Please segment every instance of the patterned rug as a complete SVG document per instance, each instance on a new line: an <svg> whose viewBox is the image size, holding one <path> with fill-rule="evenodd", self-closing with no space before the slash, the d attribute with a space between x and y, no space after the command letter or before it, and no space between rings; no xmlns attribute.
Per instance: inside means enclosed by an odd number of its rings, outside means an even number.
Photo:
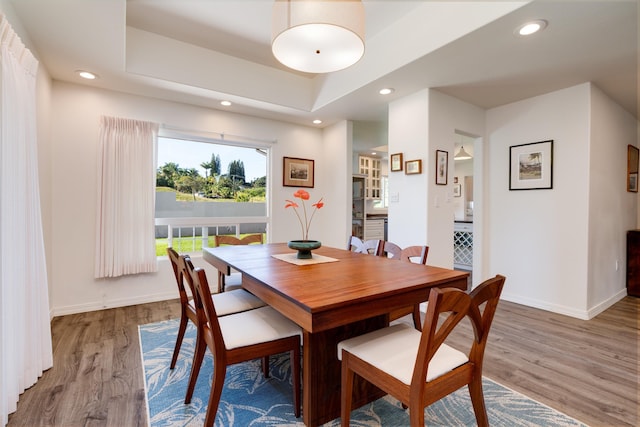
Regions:
<svg viewBox="0 0 640 427"><path fill-rule="evenodd" d="M189 323L175 370L169 369L179 322L175 319L140 326L139 330L149 422L150 427L203 426L210 388L212 361L210 351L206 353L191 404L183 404L195 343L195 328ZM215 425L227 427L240 426L303 426L302 418L296 419L293 414L292 393L288 354L271 357L270 365L271 378L265 379L262 374L259 360L235 365L228 368ZM485 378L484 391L490 425L495 427L538 426L586 426L559 412ZM425 421L427 426L475 426L476 422L467 388L465 387L425 409ZM353 411L351 422L352 426L409 426L408 410L403 410L399 402L393 398L387 396ZM328 427L340 426L340 420L336 419L324 425Z"/></svg>

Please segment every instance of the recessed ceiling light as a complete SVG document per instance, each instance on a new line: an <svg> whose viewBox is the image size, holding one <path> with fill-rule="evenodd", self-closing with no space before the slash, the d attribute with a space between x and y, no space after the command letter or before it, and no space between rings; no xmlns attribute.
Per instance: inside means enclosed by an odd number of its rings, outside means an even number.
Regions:
<svg viewBox="0 0 640 427"><path fill-rule="evenodd" d="M76 73L81 77L85 79L92 80L97 78L98 77L97 74L87 71L81 70L77 70Z"/></svg>
<svg viewBox="0 0 640 427"><path fill-rule="evenodd" d="M322 122L323 121L319 119L315 119L314 121L313 119L313 124L321 124Z"/></svg>
<svg viewBox="0 0 640 427"><path fill-rule="evenodd" d="M220 104L224 106L230 106L233 104L229 101L223 100L225 101L221 101Z"/></svg>
<svg viewBox="0 0 640 427"><path fill-rule="evenodd" d="M378 153L374 151L375 152L371 152L371 155L375 155Z"/></svg>
<svg viewBox="0 0 640 427"><path fill-rule="evenodd" d="M380 90L379 89L379 94L384 95L386 95L390 94L394 92L394 89L392 88L384 88Z"/></svg>
<svg viewBox="0 0 640 427"><path fill-rule="evenodd" d="M545 29L547 25L547 21L543 20L533 20L526 23L516 28L514 33L519 36L526 36L531 35Z"/></svg>

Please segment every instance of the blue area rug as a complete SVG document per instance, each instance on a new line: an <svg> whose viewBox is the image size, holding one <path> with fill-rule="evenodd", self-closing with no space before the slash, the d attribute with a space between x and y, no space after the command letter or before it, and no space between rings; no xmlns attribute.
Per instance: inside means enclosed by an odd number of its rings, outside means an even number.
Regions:
<svg viewBox="0 0 640 427"><path fill-rule="evenodd" d="M145 386L150 427L203 426L210 388L212 368L212 358L210 352L206 353L191 404L187 405L183 403L195 345L195 329L190 322L175 370L169 368L179 323L176 319L139 326L139 332L144 371ZM250 362L234 365L228 368L223 392L216 419L215 426L303 426L302 418L296 419L293 414L291 378L288 354L271 357L270 365L271 378L263 378L259 361ZM563 414L485 378L484 383L485 400L490 424L495 427L538 426L586 426ZM426 408L425 422L429 426L475 426L476 422L467 388L466 387ZM403 410L399 402L393 398L387 396L353 411L351 422L352 426L409 426L408 410ZM332 427L340 425L340 420L336 419L324 425Z"/></svg>

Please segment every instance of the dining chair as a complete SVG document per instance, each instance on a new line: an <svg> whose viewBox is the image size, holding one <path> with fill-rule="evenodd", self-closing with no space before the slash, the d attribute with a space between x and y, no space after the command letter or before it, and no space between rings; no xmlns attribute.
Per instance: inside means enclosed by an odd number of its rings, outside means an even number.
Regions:
<svg viewBox="0 0 640 427"><path fill-rule="evenodd" d="M381 255L389 258L407 262L412 262L424 265L426 265L428 255L429 247L425 245L424 246L416 245L403 248L389 241L383 241L383 246ZM414 326L418 331L422 330L422 325L420 309L420 304L416 304L410 307L406 307L392 311L389 316L389 320L392 321L399 319L407 315L411 314Z"/></svg>
<svg viewBox="0 0 640 427"><path fill-rule="evenodd" d="M216 301L212 298L204 269L194 267L189 258L184 258L185 269L196 290L195 306L202 326L202 333L197 341L185 404L190 403L195 387L199 371L207 348L211 351L213 358L213 376L204 425L210 427L214 424L225 379L227 366L259 358L266 362L270 355L289 352L292 376L294 413L297 419L300 415L300 355L302 331L300 327L269 306L221 317L216 312ZM268 377L268 363L263 363L264 374Z"/></svg>
<svg viewBox="0 0 640 427"><path fill-rule="evenodd" d="M352 391L355 374L382 389L396 398L404 405L408 406L411 426L424 426L424 408L467 385L478 426L489 426L482 388L482 366L488 335L505 280L504 276L497 275L478 286L469 294L456 288L434 288L430 291L427 312L423 330L420 332L406 324L397 324L340 342L338 346L338 357L341 361L341 414L342 426L349 426L352 399ZM444 343L448 336L466 315L470 318L474 333L468 353L461 352Z"/></svg>
<svg viewBox="0 0 640 427"><path fill-rule="evenodd" d="M184 284L185 280L184 269L180 267L181 263L181 258L186 255L179 255L173 248L169 247L167 251L173 270L178 289L181 307L181 315L178 333L170 366L173 370L176 364L188 321L191 320L198 330L199 328L199 323L193 298L196 293L189 280L187 282L189 289L189 294ZM264 302L249 292L242 289L238 289L221 294L215 294L212 296L216 301L219 316L231 314L265 306Z"/></svg>
<svg viewBox="0 0 640 427"><path fill-rule="evenodd" d="M352 235L353 236L349 236L347 244L347 250L352 251L358 253L370 254L378 256L382 254L383 246L383 241L375 239L369 240L364 241L357 237Z"/></svg>
<svg viewBox="0 0 640 427"><path fill-rule="evenodd" d="M229 235L214 235L214 247L230 245L239 245L260 244L264 244L264 236L261 232L254 234L248 234L241 238ZM226 290L237 289L242 286L242 275L236 272L228 275L224 272L218 271L218 293L225 292Z"/></svg>

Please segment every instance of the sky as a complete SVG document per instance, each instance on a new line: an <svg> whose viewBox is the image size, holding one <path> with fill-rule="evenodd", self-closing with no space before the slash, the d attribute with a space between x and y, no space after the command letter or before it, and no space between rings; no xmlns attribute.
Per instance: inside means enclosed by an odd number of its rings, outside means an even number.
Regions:
<svg viewBox="0 0 640 427"><path fill-rule="evenodd" d="M199 164L210 161L213 153L220 157L222 173L227 174L229 163L235 160L240 160L243 162L245 171L245 181L250 182L256 178L266 176L266 156L257 152L252 148L237 147L226 145L188 141L159 137L158 140L158 168L170 162L177 163L179 167L185 169L194 168L198 170L201 176L205 177L205 171Z"/></svg>

